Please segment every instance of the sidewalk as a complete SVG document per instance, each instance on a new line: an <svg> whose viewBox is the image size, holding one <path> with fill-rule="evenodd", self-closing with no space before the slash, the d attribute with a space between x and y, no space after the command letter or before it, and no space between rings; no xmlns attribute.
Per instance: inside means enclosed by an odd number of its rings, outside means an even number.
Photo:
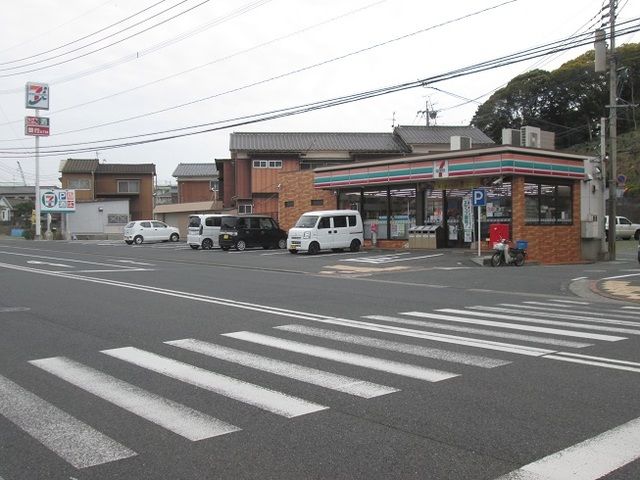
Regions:
<svg viewBox="0 0 640 480"><path fill-rule="evenodd" d="M616 300L632 302L640 304L640 277L636 276L635 277L614 279L609 279L594 281L591 285L591 290L596 294Z"/></svg>

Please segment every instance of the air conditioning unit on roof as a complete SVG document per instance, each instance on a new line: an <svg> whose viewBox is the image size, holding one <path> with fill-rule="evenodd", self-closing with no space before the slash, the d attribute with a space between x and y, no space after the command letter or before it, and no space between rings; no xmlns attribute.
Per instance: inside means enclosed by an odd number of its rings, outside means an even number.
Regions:
<svg viewBox="0 0 640 480"><path fill-rule="evenodd" d="M472 148L472 138L465 136L450 136L450 150L466 150Z"/></svg>
<svg viewBox="0 0 640 480"><path fill-rule="evenodd" d="M520 145L526 147L541 148L541 129L537 127L525 126L520 129L521 138L520 136Z"/></svg>
<svg viewBox="0 0 640 480"><path fill-rule="evenodd" d="M516 129L512 129L504 128L502 131L502 144L507 145L520 146L520 130Z"/></svg>

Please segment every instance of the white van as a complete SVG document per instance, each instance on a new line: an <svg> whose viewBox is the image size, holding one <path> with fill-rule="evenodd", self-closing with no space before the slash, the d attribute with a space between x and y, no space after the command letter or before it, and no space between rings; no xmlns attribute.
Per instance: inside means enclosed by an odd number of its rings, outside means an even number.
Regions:
<svg viewBox="0 0 640 480"><path fill-rule="evenodd" d="M218 241L220 232L220 228L225 218L237 218L233 215L221 214L195 214L189 216L189 220L187 234L187 242L192 249L196 250L200 247L205 250L220 246Z"/></svg>
<svg viewBox="0 0 640 480"><path fill-rule="evenodd" d="M363 244L363 224L360 213L355 210L326 210L306 212L299 218L294 227L289 230L287 241L287 248L290 253L305 252L316 254L321 250L330 249L334 251L340 251L348 247L352 252L359 251Z"/></svg>

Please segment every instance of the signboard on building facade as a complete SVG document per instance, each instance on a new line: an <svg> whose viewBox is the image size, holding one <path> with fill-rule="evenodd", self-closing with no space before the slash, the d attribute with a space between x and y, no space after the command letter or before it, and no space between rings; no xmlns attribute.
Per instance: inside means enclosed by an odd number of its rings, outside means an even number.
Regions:
<svg viewBox="0 0 640 480"><path fill-rule="evenodd" d="M75 212L76 208L76 203L75 190L61 190L41 189L39 197L41 212L47 213L56 212Z"/></svg>
<svg viewBox="0 0 640 480"><path fill-rule="evenodd" d="M49 110L49 88L48 84L31 82L27 82L26 87L26 102L25 107L30 109L45 110Z"/></svg>
<svg viewBox="0 0 640 480"><path fill-rule="evenodd" d="M48 117L25 116L25 135L36 136L49 136L50 132L50 125Z"/></svg>

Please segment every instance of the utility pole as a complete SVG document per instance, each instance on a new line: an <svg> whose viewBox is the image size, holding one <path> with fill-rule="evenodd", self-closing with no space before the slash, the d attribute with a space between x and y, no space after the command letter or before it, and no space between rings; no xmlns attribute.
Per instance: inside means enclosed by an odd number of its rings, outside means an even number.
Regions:
<svg viewBox="0 0 640 480"><path fill-rule="evenodd" d="M617 79L615 45L615 27L616 11L615 13L616 0L610 0L610 12L609 16L610 26L610 40L609 63L610 85L609 106L610 110L609 121L610 151L609 157L610 169L610 173L608 182L609 190L609 202L608 243L609 261L616 260L616 215L617 211L616 207L617 185Z"/></svg>

